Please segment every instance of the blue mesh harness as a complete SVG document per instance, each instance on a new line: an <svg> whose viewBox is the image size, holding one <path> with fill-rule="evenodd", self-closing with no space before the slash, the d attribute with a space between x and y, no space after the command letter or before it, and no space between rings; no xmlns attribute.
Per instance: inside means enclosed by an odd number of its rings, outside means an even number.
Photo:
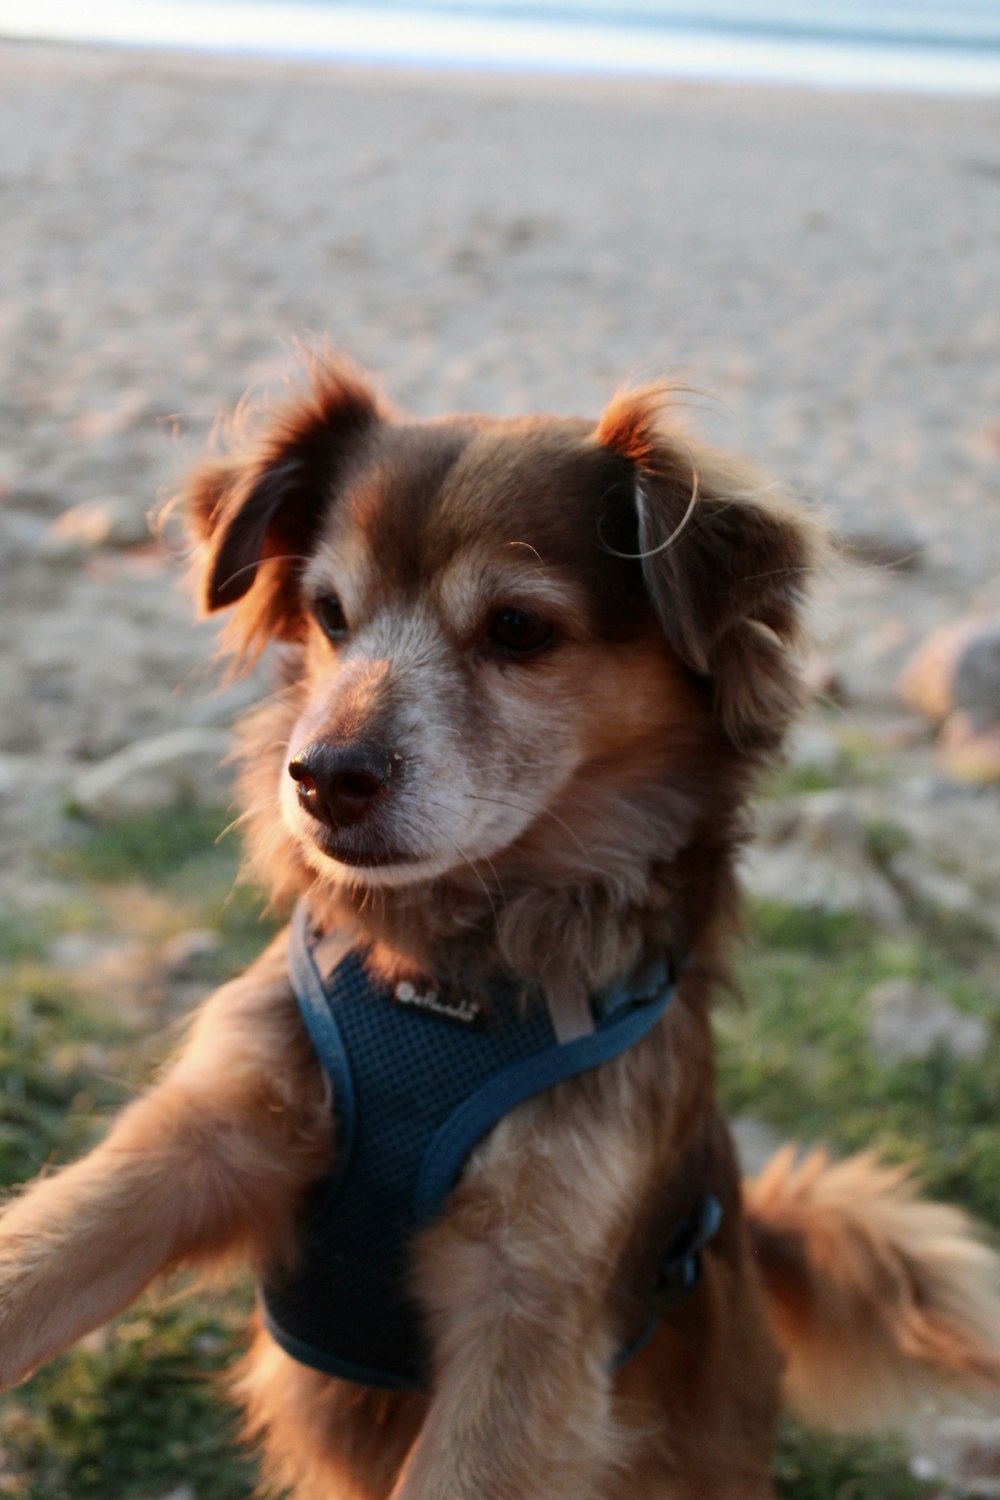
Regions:
<svg viewBox="0 0 1000 1500"><path fill-rule="evenodd" d="M650 1030L663 1013L676 988L663 964L631 987L597 996L591 1033L560 1043L541 995L525 996L512 986L492 987L487 1001L409 984L383 985L368 976L365 948L352 949L325 975L321 944L300 904L290 935L289 971L304 1022L332 1088L336 1112L336 1151L330 1175L317 1187L300 1224L301 1258L292 1274L268 1276L260 1291L269 1332L292 1357L326 1373L377 1387L424 1388L430 1368L425 1334L408 1286L410 1250L416 1234L438 1217L468 1155L491 1126L523 1100L622 1053ZM697 1281L698 1253L718 1225L718 1203L706 1198L698 1224L686 1227L661 1269L665 1303Z"/></svg>

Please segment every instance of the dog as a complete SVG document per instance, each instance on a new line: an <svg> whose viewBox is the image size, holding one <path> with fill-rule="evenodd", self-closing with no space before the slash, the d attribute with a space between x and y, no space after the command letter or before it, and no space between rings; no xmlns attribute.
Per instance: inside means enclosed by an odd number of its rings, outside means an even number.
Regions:
<svg viewBox="0 0 1000 1500"><path fill-rule="evenodd" d="M816 1423L847 1429L894 1420L928 1390L1000 1391L1000 1320L995 1261L958 1209L921 1201L906 1174L865 1155L840 1162L787 1149L745 1185L715 1096L710 1019L739 905L735 869L756 781L775 760L802 696L797 663L804 593L822 547L815 522L745 462L713 451L679 429L666 388L621 392L598 419L398 418L353 367L317 356L294 395L255 420L246 414L183 488L204 610L229 612L226 645L243 662L278 642L283 684L241 726L241 791L251 870L296 917L250 969L206 1001L176 1061L89 1155L15 1195L0 1220L0 1378L8 1385L128 1305L153 1278L178 1267L250 1262L261 1277L261 1305L237 1386L269 1480L301 1500L765 1500L776 1419L785 1403Z"/></svg>

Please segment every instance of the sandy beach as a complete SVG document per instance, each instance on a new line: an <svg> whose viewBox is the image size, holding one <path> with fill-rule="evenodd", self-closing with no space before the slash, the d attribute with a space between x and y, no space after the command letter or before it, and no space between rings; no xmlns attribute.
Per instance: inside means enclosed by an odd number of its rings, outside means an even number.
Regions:
<svg viewBox="0 0 1000 1500"><path fill-rule="evenodd" d="M380 374L392 399L422 414L455 407L595 411L622 379L665 374L687 381L726 409L715 430L840 512L888 520L904 513L933 547L935 565L966 570L966 587L986 584L998 559L988 546L1000 438L996 233L1000 216L999 101L918 99L636 82L425 74L8 45L0 51L0 113L6 142L0 311L6 370L0 475L7 486L44 489L58 506L113 489L145 508L196 449L218 408L286 369L294 337L324 335Z"/></svg>

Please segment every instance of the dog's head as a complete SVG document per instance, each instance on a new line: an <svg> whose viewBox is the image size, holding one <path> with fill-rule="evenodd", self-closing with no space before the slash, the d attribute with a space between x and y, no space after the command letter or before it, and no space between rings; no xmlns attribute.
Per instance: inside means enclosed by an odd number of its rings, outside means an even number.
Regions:
<svg viewBox="0 0 1000 1500"><path fill-rule="evenodd" d="M284 828L314 879L369 888L410 885L469 867L516 869L558 848L564 874L606 868L624 837L631 860L683 835L675 785L704 778L707 756L756 765L777 747L797 698L792 647L811 540L802 519L747 468L670 433L663 391L648 389L617 397L597 424L575 419L462 416L424 422L393 419L355 373L330 365L313 368L306 391L272 413L258 433L194 473L185 494L199 546L205 609L231 609L230 643L250 655L270 638L293 644L294 667L272 763Z"/></svg>

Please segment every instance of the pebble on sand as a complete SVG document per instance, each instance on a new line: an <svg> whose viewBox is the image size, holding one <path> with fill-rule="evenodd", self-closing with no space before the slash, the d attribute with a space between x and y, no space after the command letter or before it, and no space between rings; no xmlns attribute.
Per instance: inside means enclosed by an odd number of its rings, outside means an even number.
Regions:
<svg viewBox="0 0 1000 1500"><path fill-rule="evenodd" d="M1000 619L980 619L970 618L952 622L933 631L923 642L904 667L898 682L898 692L902 702L939 724L957 709L1000 721Z"/></svg>
<svg viewBox="0 0 1000 1500"><path fill-rule="evenodd" d="M890 929L899 926L906 917L901 897L878 868L870 854L864 821L850 796L838 791L825 791L803 796L763 811L759 838L745 853L742 869L743 882L754 897L800 908L861 914Z"/></svg>
<svg viewBox="0 0 1000 1500"><path fill-rule="evenodd" d="M42 552L47 558L71 557L95 548L125 548L142 545L152 540L148 521L141 508L123 496L109 495L82 502L73 506L51 522L42 541Z"/></svg>

